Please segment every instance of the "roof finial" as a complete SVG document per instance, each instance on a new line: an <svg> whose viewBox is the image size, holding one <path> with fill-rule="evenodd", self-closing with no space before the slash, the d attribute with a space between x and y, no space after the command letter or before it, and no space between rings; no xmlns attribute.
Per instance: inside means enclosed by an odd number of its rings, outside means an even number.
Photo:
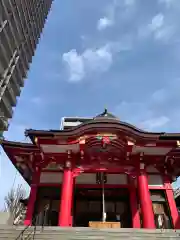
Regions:
<svg viewBox="0 0 180 240"><path fill-rule="evenodd" d="M105 107L103 115L106 115L108 111L106 107Z"/></svg>
<svg viewBox="0 0 180 240"><path fill-rule="evenodd" d="M113 119L111 118L116 119L118 118L116 117L112 114L108 112L107 108L104 108L104 109L103 113L100 114L95 117L95 119L99 118L103 119L101 118L108 118Z"/></svg>

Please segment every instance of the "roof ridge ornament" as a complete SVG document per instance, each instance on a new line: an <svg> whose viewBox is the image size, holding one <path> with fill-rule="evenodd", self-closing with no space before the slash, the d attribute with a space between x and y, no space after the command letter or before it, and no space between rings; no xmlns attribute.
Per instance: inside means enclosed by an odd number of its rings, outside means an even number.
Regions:
<svg viewBox="0 0 180 240"><path fill-rule="evenodd" d="M114 119L118 119L116 116L109 112L108 111L106 107L103 112L95 117L93 118L96 119L107 118Z"/></svg>
<svg viewBox="0 0 180 240"><path fill-rule="evenodd" d="M107 108L105 108L103 113L105 116L108 112Z"/></svg>

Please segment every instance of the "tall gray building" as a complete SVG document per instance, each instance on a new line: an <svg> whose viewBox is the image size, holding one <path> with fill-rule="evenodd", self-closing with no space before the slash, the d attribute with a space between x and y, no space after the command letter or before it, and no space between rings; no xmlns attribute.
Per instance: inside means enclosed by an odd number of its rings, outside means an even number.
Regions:
<svg viewBox="0 0 180 240"><path fill-rule="evenodd" d="M26 78L27 72L33 56L46 20L49 11L53 0L0 0L0 132L7 130L8 125L7 123L8 119L12 118L13 112L12 107L16 106L17 101L16 97L20 95L21 89L24 85L24 79Z"/></svg>

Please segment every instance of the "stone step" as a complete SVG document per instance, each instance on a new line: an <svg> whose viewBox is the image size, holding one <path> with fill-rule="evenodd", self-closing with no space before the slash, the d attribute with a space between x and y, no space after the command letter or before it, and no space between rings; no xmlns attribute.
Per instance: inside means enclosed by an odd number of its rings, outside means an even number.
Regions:
<svg viewBox="0 0 180 240"><path fill-rule="evenodd" d="M78 235L68 234L69 233L62 235L58 234L54 235L50 234L45 235L43 234L36 234L36 239L52 239L54 240L59 238L64 239L91 239L107 239L105 238L114 239L119 239L132 238L136 237L135 238L143 239L141 238L148 239L159 238L163 239L165 238L178 239L176 238L180 239L180 237L179 235L175 235L171 236L164 235L140 234L121 234L115 235L109 234L95 235L97 234L92 235L88 234L87 235L77 234Z"/></svg>
<svg viewBox="0 0 180 240"><path fill-rule="evenodd" d="M141 239L146 240L146 239L150 240L154 239L169 240L167 239L179 240L179 237L156 237L148 236L150 237L139 236L141 237L137 236L127 236L124 238L125 237L123 236L114 237L108 236L99 237L95 236L90 238L86 236L76 237L71 236L67 235L68 236L64 236L63 238L58 236L54 238L53 237L53 240L57 240L61 239L66 240L84 240L88 239L93 240L116 240L120 239L121 240L125 239L125 238L128 239L139 239L139 240ZM45 239L41 236L42 237L35 236L34 240L35 239L37 240L41 240ZM52 239L49 235L49 238L46 238L47 239Z"/></svg>
<svg viewBox="0 0 180 240"><path fill-rule="evenodd" d="M170 239L176 240L176 239L180 240L180 231L170 230L157 230L135 229L103 229L81 228L70 228L48 227L37 227L35 235L33 239L34 227L30 227L23 233L23 239L46 240L83 240L87 239L92 240L121 240L125 239L140 240L172 240ZM24 226L20 227L11 227L3 225L4 226L0 226L0 240L6 239L11 240L15 240L24 229ZM21 240L21 238L18 239Z"/></svg>
<svg viewBox="0 0 180 240"><path fill-rule="evenodd" d="M158 236L165 237L169 236L174 237L180 237L180 235L178 234L168 234L164 233L160 234L152 233L115 233L93 233L89 232L85 233L71 233L65 232L53 233L53 232L51 233L47 232L49 233L41 232L42 233L36 232L36 235L39 236L39 235L44 237L45 238L47 237L45 236L51 235L51 237L61 236L70 235L77 237L80 236L86 236L90 238L91 237L95 236L100 237L108 235L108 236L115 237L124 236L122 237L131 236L142 236L146 237L150 236L154 237Z"/></svg>
<svg viewBox="0 0 180 240"><path fill-rule="evenodd" d="M98 236L89 237L85 236L76 236L78 237L73 236L66 234L68 235L62 236L64 237L60 236L53 237L50 235L46 236L46 238L42 237L44 236L39 236L35 235L34 239L33 236L34 235L27 235L23 236L23 239L27 239L42 240L60 240L58 239L65 240L84 240L88 239L93 240L118 240L118 239L122 240L126 238L127 239L133 239L146 240L150 240L154 239L159 240L157 239L166 240L178 240L180 239L179 236L175 237L175 236L172 237L168 236L170 237L160 236L162 237L156 236L157 237L150 236L146 237L142 235L143 236L130 236L132 235L126 236L121 236L113 237L109 235L103 236L102 237ZM14 240L18 237L15 235L7 235L5 236L0 236L0 239L5 239ZM21 238L18 239L21 240Z"/></svg>
<svg viewBox="0 0 180 240"><path fill-rule="evenodd" d="M37 226L36 229L37 232L52 233L81 233L85 234L89 233L94 234L103 233L107 234L108 233L112 234L127 233L137 233L160 234L180 234L180 230L176 230L166 229L162 230L158 229L154 230L146 229L142 229L124 228L117 228L119 229L107 228L99 229L93 228L89 228L81 227L83 228L78 227L70 228L50 227L41 227ZM24 227L16 227L15 229L20 231L24 229ZM27 228L32 230L35 228L33 227L32 227ZM0 229L1 231L1 227Z"/></svg>

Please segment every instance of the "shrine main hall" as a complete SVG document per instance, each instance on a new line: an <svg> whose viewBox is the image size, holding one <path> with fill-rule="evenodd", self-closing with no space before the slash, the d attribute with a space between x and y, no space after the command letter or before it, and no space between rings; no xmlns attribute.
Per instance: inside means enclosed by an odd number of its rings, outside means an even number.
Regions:
<svg viewBox="0 0 180 240"><path fill-rule="evenodd" d="M103 113L79 125L68 129L58 130L34 130L30 129L25 131L25 135L30 138L32 143L22 143L3 140L2 146L9 159L25 180L29 185L31 189L27 204L26 217L24 223L26 225L38 225L68 227L102 227L117 228L180 229L180 217L175 202L171 183L175 181L180 174L180 134L159 132L146 132L120 120L116 117L105 110Z"/></svg>

